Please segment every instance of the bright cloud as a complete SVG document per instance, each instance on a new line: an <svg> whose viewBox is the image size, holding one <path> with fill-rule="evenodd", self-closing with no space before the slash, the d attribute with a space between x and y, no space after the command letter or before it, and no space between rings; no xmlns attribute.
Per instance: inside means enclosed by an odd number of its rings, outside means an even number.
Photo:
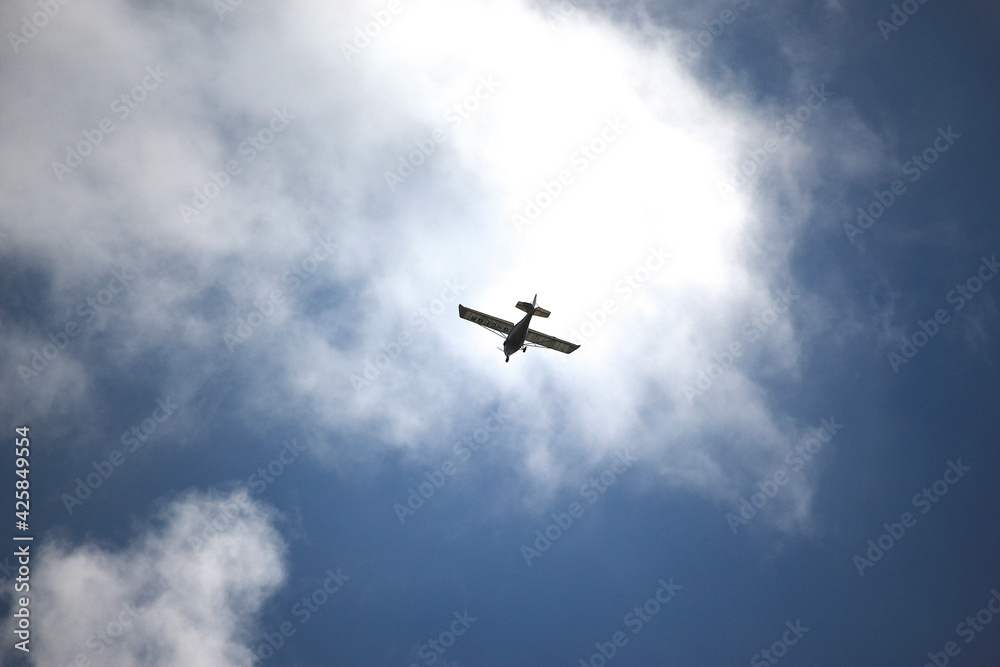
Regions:
<svg viewBox="0 0 1000 667"><path fill-rule="evenodd" d="M757 106L707 85L679 62L679 38L640 22L636 28L578 8L556 23L528 4L430 0L407 4L366 39L360 38L381 3L306 3L260 8L244 3L220 19L191 2L183 18L106 2L100 19L71 4L22 50L17 66L3 72L4 86L59 112L45 116L24 105L4 113L22 142L3 146L3 212L11 243L36 256L50 278L48 314L23 328L13 363L26 366L81 299L99 292L122 261L134 265L140 277L50 364L75 381L63 389L83 400L80 360L129 370L153 349L181 360L167 381L176 395L189 395L215 373L235 369L249 378L240 395L248 413L291 415L321 443L342 432L367 433L354 447L318 445L317 455L330 461L402 447L416 457L433 455L498 402L521 415L528 429L512 448L524 473L542 489L553 489L624 445L638 449L664 482L730 500L802 439L804 426L772 411L759 372L794 379L801 359L795 321L819 307L804 294L751 338L746 328L790 287L786 256L809 199L782 179L790 173L815 174L815 127L830 137L866 138L847 110L824 117L822 105L783 130L773 122L807 104L809 86ZM514 302L535 295L554 314L537 328L584 344L572 357L533 351L504 364L490 335L457 318L457 302L511 319ZM71 54L87 40L127 44L132 55L97 67ZM106 116L115 127L69 174L54 169ZM6 369L6 383L28 393L25 409L52 386ZM719 188L776 136L746 183ZM136 107L123 119L112 104L126 94ZM732 366L720 362L735 342L744 346ZM710 386L691 396L702 372L712 373ZM166 72L153 89L149 66Z"/></svg>
<svg viewBox="0 0 1000 667"><path fill-rule="evenodd" d="M253 655L245 641L263 604L285 581L285 543L274 527L274 511L239 492L228 496L189 493L163 505L152 522L123 549L109 549L93 544L74 546L53 541L42 546L31 572L32 660L39 665L89 664L142 665L191 665L250 664ZM13 635L10 618L3 629L8 642Z"/></svg>

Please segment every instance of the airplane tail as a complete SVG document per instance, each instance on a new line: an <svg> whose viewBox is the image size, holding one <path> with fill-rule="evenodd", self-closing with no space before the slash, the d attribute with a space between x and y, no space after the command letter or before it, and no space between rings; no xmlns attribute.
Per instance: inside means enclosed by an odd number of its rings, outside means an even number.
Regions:
<svg viewBox="0 0 1000 667"><path fill-rule="evenodd" d="M519 301L516 305L517 308L525 312L532 313L537 317L546 318L550 316L551 312L545 309L536 306L537 300L537 293L531 303L523 301Z"/></svg>

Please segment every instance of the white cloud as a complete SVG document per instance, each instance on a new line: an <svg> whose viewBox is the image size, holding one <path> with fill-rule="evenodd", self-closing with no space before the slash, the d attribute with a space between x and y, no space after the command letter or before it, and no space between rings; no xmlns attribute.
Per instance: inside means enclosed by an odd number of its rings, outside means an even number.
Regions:
<svg viewBox="0 0 1000 667"><path fill-rule="evenodd" d="M100 18L69 4L2 75L3 88L23 101L4 113L22 143L3 146L3 200L10 245L31 253L51 273L53 310L77 303L81 289L96 290L125 258L138 266L142 277L119 304L100 351L82 340L71 354L125 370L152 349L169 349L179 368L165 383L195 389L214 371L233 363L251 379L243 391L248 413L293 415L306 431L322 434L365 431L381 445L433 456L450 441L446 428L475 422L496 401L509 406L526 426L518 454L531 478L549 490L620 446L635 446L667 482L731 499L744 477L766 470L798 436L792 421L775 414L755 376L764 367L795 378L800 338L787 318L777 322L707 394L690 403L682 391L716 355L744 337L740 329L790 283L786 254L811 205L806 193L819 179L814 134L805 131L787 140L764 171L794 202L779 204L753 182L724 200L716 184L771 133L772 115L801 105L797 90L786 100L755 105L698 79L680 65L671 32L623 25L579 8L557 27L524 3L430 0L408 4L349 62L341 50L383 3L300 3L259 9L246 2L220 21L191 2L168 14L107 3ZM514 302L535 295L554 315L537 328L566 338L609 300L615 310L572 357L534 350L505 365L492 337L458 318L454 300L437 317L421 318L418 308L432 308L448 280L459 280L463 304L512 319ZM57 183L50 164L109 112L111 100L141 82L145 66L159 64L170 74L76 171ZM284 301L233 354L222 340L272 289L282 289ZM232 159L242 170L190 225L178 211ZM573 182L520 234L511 218L564 170ZM368 389L359 394L349 381L403 332L413 340ZM337 254L295 289L282 276L330 234L339 245ZM287 109L295 119L249 162L239 144L268 125L274 109ZM837 122L830 117L812 120L832 141L869 139L848 107ZM384 178L437 130L434 153L392 191ZM76 56L76 49L87 42L119 44L102 68ZM822 174L827 183L863 168L845 161ZM672 259L645 277L650 251L661 247ZM576 151L592 141L597 151L603 130L606 146L594 160ZM623 287L625 276L645 279L640 288ZM448 112L471 98L465 118ZM359 441L357 449L371 455L372 441ZM359 453L322 451L324 459ZM500 84L485 93L483 76ZM4 12L9 20L31 4Z"/></svg>
<svg viewBox="0 0 1000 667"><path fill-rule="evenodd" d="M93 543L74 546L57 541L42 543L31 564L31 613L33 632L30 657L36 665L70 665L82 655L92 664L139 665L251 665L251 652L246 642L263 604L285 580L284 542L273 525L275 516L270 508L249 499L244 492L228 495L188 493L162 506L152 522L123 549L110 549ZM4 628L4 638L13 637L9 619Z"/></svg>

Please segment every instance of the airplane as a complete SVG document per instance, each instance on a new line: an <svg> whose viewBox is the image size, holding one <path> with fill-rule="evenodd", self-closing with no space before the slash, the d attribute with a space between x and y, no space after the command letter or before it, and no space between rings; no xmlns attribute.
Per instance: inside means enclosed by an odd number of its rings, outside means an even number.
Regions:
<svg viewBox="0 0 1000 667"><path fill-rule="evenodd" d="M480 325L505 339L503 347L499 348L505 355L505 362L509 362L510 356L520 348L522 352L526 352L527 346L548 348L569 354L581 346L527 328L533 315L544 318L550 317L550 311L537 307L537 293L531 303L520 301L516 304L517 308L527 313L516 325L508 321L471 309L459 304L459 313L460 317Z"/></svg>

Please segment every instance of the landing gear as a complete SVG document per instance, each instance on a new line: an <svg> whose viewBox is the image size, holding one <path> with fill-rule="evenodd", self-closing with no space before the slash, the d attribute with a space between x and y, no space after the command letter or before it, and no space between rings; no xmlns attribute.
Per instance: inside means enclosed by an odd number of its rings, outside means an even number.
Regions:
<svg viewBox="0 0 1000 667"><path fill-rule="evenodd" d="M525 353L526 353L527 346L526 345L522 347L522 352Z"/></svg>
<svg viewBox="0 0 1000 667"><path fill-rule="evenodd" d="M505 362L509 362L509 357L508 355L505 359Z"/></svg>

